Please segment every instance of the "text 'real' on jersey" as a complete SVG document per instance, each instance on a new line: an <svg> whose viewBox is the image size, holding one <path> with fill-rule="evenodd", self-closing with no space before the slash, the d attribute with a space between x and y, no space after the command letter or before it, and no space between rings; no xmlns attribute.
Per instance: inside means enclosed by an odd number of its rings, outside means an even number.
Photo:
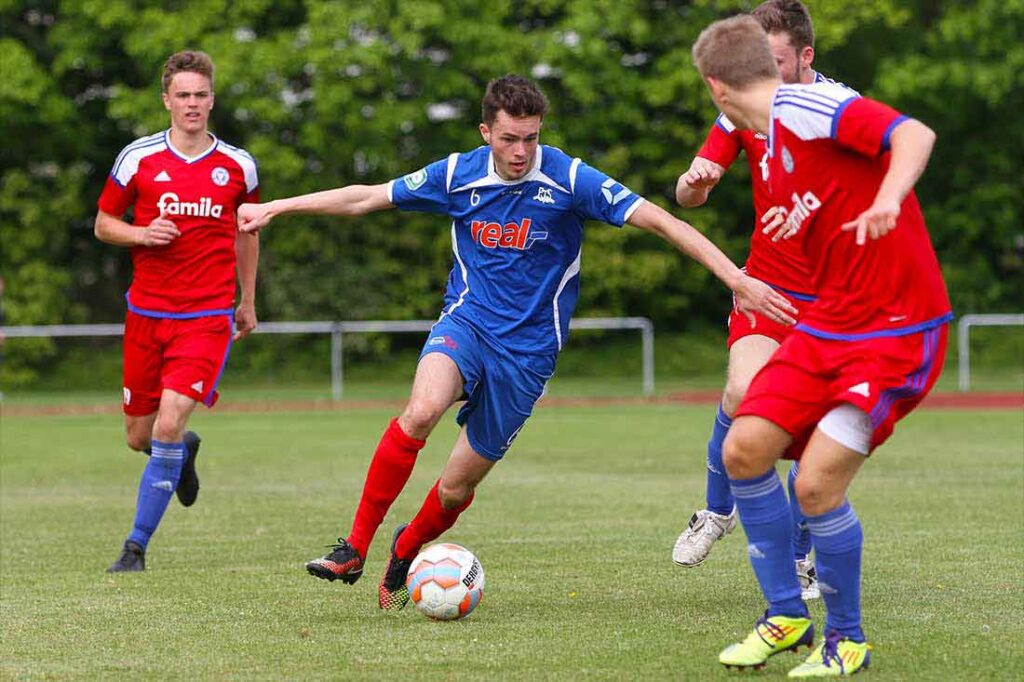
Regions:
<svg viewBox="0 0 1024 682"><path fill-rule="evenodd" d="M389 200L401 209L450 215L454 261L447 285L442 314L461 321L505 349L523 352L558 352L567 340L569 322L577 301L584 221L594 219L620 227L644 200L603 173L553 147L539 145L532 170L516 181L504 180L496 173L489 145L464 153L455 153L388 184Z"/></svg>

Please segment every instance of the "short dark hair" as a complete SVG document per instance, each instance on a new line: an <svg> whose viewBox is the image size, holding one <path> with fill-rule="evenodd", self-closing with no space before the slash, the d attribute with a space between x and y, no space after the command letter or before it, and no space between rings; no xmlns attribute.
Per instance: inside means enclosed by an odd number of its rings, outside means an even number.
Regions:
<svg viewBox="0 0 1024 682"><path fill-rule="evenodd" d="M493 125L499 111L505 111L510 117L519 118L533 116L544 117L548 110L548 101L535 82L521 76L509 74L503 77L491 80L488 84L482 103L482 121L489 126Z"/></svg>
<svg viewBox="0 0 1024 682"><path fill-rule="evenodd" d="M173 77L178 73L185 72L197 73L208 78L212 89L214 78L214 66L212 60L205 52L197 51L182 51L171 55L165 62L162 79L162 86L163 92L167 93Z"/></svg>
<svg viewBox="0 0 1024 682"><path fill-rule="evenodd" d="M693 60L703 78L713 78L733 87L744 87L758 81L771 78L779 79L779 73L769 45L767 35L759 23L749 15L744 14L714 22L702 31L692 49Z"/></svg>
<svg viewBox="0 0 1024 682"><path fill-rule="evenodd" d="M814 46L814 34L813 25L809 12L802 2L798 0L767 0L753 10L752 15L760 22L767 34L783 33L788 36L793 47L798 50Z"/></svg>

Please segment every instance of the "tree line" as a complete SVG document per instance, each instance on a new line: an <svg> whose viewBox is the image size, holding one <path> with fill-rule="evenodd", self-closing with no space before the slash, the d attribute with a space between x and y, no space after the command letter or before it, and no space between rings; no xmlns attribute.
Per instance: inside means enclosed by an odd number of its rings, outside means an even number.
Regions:
<svg viewBox="0 0 1024 682"><path fill-rule="evenodd" d="M258 159L264 200L346 184L384 182L450 153L478 146L479 101L487 80L509 72L536 77L552 102L541 140L575 154L702 229L738 261L743 261L753 220L746 163L737 163L703 209L685 211L671 204L675 178L687 167L716 114L688 53L699 31L713 19L752 8L757 2L640 0L350 1L280 0L148 2L117 0L63 2L0 0L0 126L0 268L7 325L121 321L131 262L126 251L98 243L91 233L97 198L118 150L138 136L164 129L168 119L160 101L159 71L168 54L179 49L203 49L216 61L216 102L211 126L220 137L251 152ZM1024 0L878 0L868 3L809 0L817 33L817 70L927 122L940 138L918 192L957 312L1020 311L1024 231L1021 225L1024 88ZM451 257L449 230L443 218L389 211L356 220L289 217L264 233L257 310L263 320L428 318L436 315ZM589 224L584 248L579 315L649 315L660 330L684 331L721 323L729 306L728 293L704 271L648 234ZM45 341L9 348L0 381L28 381L57 351Z"/></svg>

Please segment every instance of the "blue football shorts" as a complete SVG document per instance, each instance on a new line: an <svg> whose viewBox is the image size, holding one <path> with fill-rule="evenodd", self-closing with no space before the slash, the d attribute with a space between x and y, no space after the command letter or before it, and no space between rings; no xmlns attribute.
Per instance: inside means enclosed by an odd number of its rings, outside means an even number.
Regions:
<svg viewBox="0 0 1024 682"><path fill-rule="evenodd" d="M446 316L433 326L419 358L431 353L443 353L454 361L463 377L466 402L458 412L456 420L459 425L466 425L469 443L478 454L492 461L499 461L512 444L532 412L555 368L556 354L527 354L503 349L485 339L470 327Z"/></svg>

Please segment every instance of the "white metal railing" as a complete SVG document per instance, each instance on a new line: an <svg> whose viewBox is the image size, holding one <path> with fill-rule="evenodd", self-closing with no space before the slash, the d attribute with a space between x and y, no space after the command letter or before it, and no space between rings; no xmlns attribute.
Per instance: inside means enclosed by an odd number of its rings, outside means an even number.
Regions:
<svg viewBox="0 0 1024 682"><path fill-rule="evenodd" d="M428 332L437 320L411 320L405 321L328 321L260 322L254 334L331 334L331 382L332 400L342 399L344 385L343 368L343 336L347 333L387 333ZM585 318L571 319L570 330L640 330L641 336L643 396L651 396L654 392L654 351L653 324L650 319L641 317L620 317L616 318ZM53 325L0 327L0 338L27 338L121 336L123 332L123 324L84 324L80 325Z"/></svg>
<svg viewBox="0 0 1024 682"><path fill-rule="evenodd" d="M982 326L1024 326L1024 314L970 314L960 317L958 324L958 389L963 392L970 391L970 344L969 337L971 327Z"/></svg>

